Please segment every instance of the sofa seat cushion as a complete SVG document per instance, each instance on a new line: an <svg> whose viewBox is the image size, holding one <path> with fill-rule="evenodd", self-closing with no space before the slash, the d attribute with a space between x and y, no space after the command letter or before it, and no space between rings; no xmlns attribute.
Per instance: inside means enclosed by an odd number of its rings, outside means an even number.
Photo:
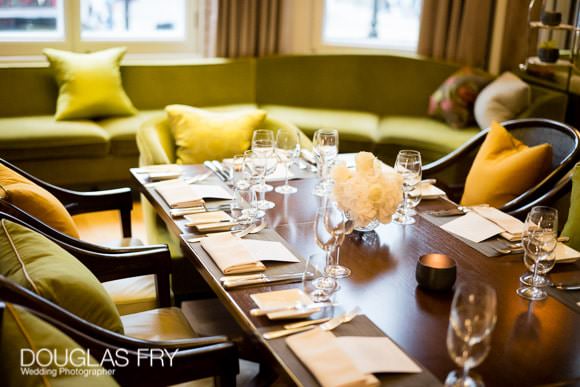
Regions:
<svg viewBox="0 0 580 387"><path fill-rule="evenodd" d="M274 105L261 105L260 108L265 110L271 115L275 117L292 123L299 127L305 134L312 136L316 130L325 127L339 129L340 141L371 143L378 141L378 133L377 129L379 120L378 116L372 113L357 111L325 109L288 106ZM339 146L341 152L346 151L342 149L342 142Z"/></svg>
<svg viewBox="0 0 580 387"><path fill-rule="evenodd" d="M440 121L425 117L414 117L391 116L380 119L379 127L379 144L390 144L399 146L402 148L432 151L438 151L444 154L449 153L464 143L475 135L481 131L476 127L465 128L459 129L453 128Z"/></svg>
<svg viewBox="0 0 580 387"><path fill-rule="evenodd" d="M124 315L136 313L153 309L157 307L157 296L154 275L145 275L104 282L102 284L116 306L120 315Z"/></svg>
<svg viewBox="0 0 580 387"><path fill-rule="evenodd" d="M98 121L97 124L107 132L110 138L110 150L111 154L120 156L133 155L139 155L139 152L136 141L136 134L137 130L144 122L161 113L164 113L163 110L151 110L147 111L141 111L133 116L123 117L112 117Z"/></svg>
<svg viewBox="0 0 580 387"><path fill-rule="evenodd" d="M180 309L175 307L163 308L121 316L121 318L126 335L140 339L157 341L187 339L196 337L198 336L191 327Z"/></svg>
<svg viewBox="0 0 580 387"><path fill-rule="evenodd" d="M88 120L70 121L55 121L52 116L32 116L28 117L4 118L0 119L0 150L2 157L12 161L42 159L56 159L81 157L105 157L109 150L109 136L106 131L93 122Z"/></svg>

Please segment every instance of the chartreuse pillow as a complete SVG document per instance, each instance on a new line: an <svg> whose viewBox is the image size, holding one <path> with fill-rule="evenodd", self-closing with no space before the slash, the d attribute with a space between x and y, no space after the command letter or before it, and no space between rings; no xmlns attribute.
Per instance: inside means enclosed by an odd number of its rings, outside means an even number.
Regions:
<svg viewBox="0 0 580 387"><path fill-rule="evenodd" d="M4 165L0 164L0 198L8 201L19 208L54 228L72 237L79 238L79 234L75 224L71 216L59 200L46 190Z"/></svg>
<svg viewBox="0 0 580 387"><path fill-rule="evenodd" d="M194 164L213 159L221 160L242 153L250 147L253 130L261 125L266 116L266 112L262 110L244 110L225 112L214 112L183 105L170 105L165 108L170 128L176 143L176 164Z"/></svg>
<svg viewBox="0 0 580 387"><path fill-rule="evenodd" d="M461 205L474 205L486 203L495 207L500 207L529 189L545 176L551 164L552 152L551 145L545 144L529 147L524 144L511 135L506 129L496 122L492 122L491 127L477 154L467 177L463 196L461 200Z"/></svg>
<svg viewBox="0 0 580 387"><path fill-rule="evenodd" d="M22 226L4 219L0 223L0 274L80 317L103 328L123 334L123 326L118 311L110 297L96 277L80 262L74 257L51 241L39 234Z"/></svg>
<svg viewBox="0 0 580 387"><path fill-rule="evenodd" d="M571 199L567 222L566 223L561 234L570 238L568 245L576 250L580 251L580 163L577 164L573 173Z"/></svg>
<svg viewBox="0 0 580 387"><path fill-rule="evenodd" d="M76 119L87 119L99 117L132 115L137 112L122 87L120 64L127 48L119 47L91 53L76 53L47 48L43 52L49 61L59 88L55 118L59 120Z"/></svg>
<svg viewBox="0 0 580 387"><path fill-rule="evenodd" d="M81 347L69 337L48 323L12 304L5 304L0 330L0 385L5 386L33 387L40 386L70 387L81 386L87 387L98 386L119 386L111 376L106 374L106 370L91 356L89 366L86 362L87 351ZM36 355L36 363L34 360L33 355Z"/></svg>

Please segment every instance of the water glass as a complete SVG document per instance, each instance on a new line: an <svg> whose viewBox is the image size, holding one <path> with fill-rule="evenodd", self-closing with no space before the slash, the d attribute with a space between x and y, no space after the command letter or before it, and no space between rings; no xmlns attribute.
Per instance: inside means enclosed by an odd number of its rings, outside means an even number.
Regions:
<svg viewBox="0 0 580 387"><path fill-rule="evenodd" d="M402 150L398 153L395 165L395 171L401 175L403 179L403 201L397 212L393 218L393 223L404 224L415 224L415 219L409 214L409 207L411 193L417 189L420 183L422 176L422 169L421 156L419 152L414 150Z"/></svg>
<svg viewBox="0 0 580 387"><path fill-rule="evenodd" d="M481 282L475 281L459 285L454 295L450 315L446 342L448 351L453 361L462 368L462 371L452 371L445 380L445 386L476 386L483 385L478 378L470 374L470 370L483 362L490 350L490 338L496 322L497 299L495 290L488 285Z"/></svg>
<svg viewBox="0 0 580 387"><path fill-rule="evenodd" d="M325 196L332 192L332 180L330 176L330 171L338 154L339 135L337 129L320 129L315 132L313 139L314 152L318 163L318 168L321 180L314 190L314 194L318 196Z"/></svg>
<svg viewBox="0 0 580 387"><path fill-rule="evenodd" d="M337 280L328 275L328 268L332 263L332 251L336 243L336 235L328 228L327 221L327 211L325 206L322 206L317 212L314 224L314 232L316 243L325 253L324 268L321 270L322 276L316 279L313 283L317 290L312 296L319 299L326 297L327 298L338 286Z"/></svg>
<svg viewBox="0 0 580 387"><path fill-rule="evenodd" d="M345 213L339 208L335 202L329 202L324 208L326 212L325 221L326 228L332 233L335 241L333 249L334 256L331 257L330 263L326 270L328 275L334 278L345 278L351 275L351 270L344 266L340 265L340 247L344 241L346 234L352 232L354 227L354 223L348 219Z"/></svg>
<svg viewBox="0 0 580 387"><path fill-rule="evenodd" d="M285 184L281 186L276 187L275 192L283 194L292 194L297 192L297 188L288 184L289 176L289 171L290 167L300 154L300 139L298 131L293 128L281 128L277 130L275 149L276 155L284 166L285 172Z"/></svg>
<svg viewBox="0 0 580 387"><path fill-rule="evenodd" d="M544 281L540 281L539 276L547 273L555 266L555 251L557 244L558 216L558 211L553 208L542 206L537 206L532 208L526 219L524 227L524 232L522 236L522 245L525 252L524 256L525 258L524 262L529 268L533 269L533 276L531 282L531 286L522 286L517 291L518 295L529 300L541 300L547 298L547 291L542 287L538 285Z"/></svg>
<svg viewBox="0 0 580 387"><path fill-rule="evenodd" d="M266 160L274 157L274 149L275 139L273 130L263 129L258 129L253 132L251 148L253 152L253 156L258 163L260 159L264 166L265 167L260 169L260 181L255 189L259 192L269 192L273 190L273 187L265 183L267 170L265 169Z"/></svg>

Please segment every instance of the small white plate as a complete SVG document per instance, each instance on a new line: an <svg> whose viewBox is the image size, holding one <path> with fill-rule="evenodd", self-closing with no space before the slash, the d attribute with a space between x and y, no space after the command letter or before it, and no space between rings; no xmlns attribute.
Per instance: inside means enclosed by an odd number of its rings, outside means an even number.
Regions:
<svg viewBox="0 0 580 387"><path fill-rule="evenodd" d="M313 303L309 296L299 289L287 289L285 290L253 294L252 293L251 297L258 307L264 309L270 309L290 307L300 304L306 306ZM267 317L272 320L283 319L294 319L307 317L321 310L319 308L309 309L306 311L294 310L282 311L268 314Z"/></svg>

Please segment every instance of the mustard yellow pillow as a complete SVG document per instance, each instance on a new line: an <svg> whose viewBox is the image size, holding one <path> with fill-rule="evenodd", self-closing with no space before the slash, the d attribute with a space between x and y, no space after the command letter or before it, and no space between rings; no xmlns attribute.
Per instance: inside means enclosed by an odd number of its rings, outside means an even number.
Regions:
<svg viewBox="0 0 580 387"><path fill-rule="evenodd" d="M86 54L69 52L53 49L46 49L42 51L49 61L59 88L55 120L78 119L112 116L132 115L137 111L126 94L122 86L120 70L120 63L127 49L120 47Z"/></svg>
<svg viewBox="0 0 580 387"><path fill-rule="evenodd" d="M200 163L206 160L218 159L219 160L243 153L251 144L253 130L259 127L266 117L266 112L261 110L248 110L225 112L214 112L183 105L169 105L165 109L170 127L176 143L176 164L193 164Z"/></svg>
<svg viewBox="0 0 580 387"><path fill-rule="evenodd" d="M79 238L79 234L75 224L71 216L59 200L48 191L7 167L0 164L0 197L52 227L72 237Z"/></svg>
<svg viewBox="0 0 580 387"><path fill-rule="evenodd" d="M500 207L525 192L545 176L551 164L552 152L551 145L545 144L529 147L512 136L506 129L496 122L492 122L490 130L477 154L466 180L464 193L461 201L461 205L473 205L486 203L495 207Z"/></svg>

